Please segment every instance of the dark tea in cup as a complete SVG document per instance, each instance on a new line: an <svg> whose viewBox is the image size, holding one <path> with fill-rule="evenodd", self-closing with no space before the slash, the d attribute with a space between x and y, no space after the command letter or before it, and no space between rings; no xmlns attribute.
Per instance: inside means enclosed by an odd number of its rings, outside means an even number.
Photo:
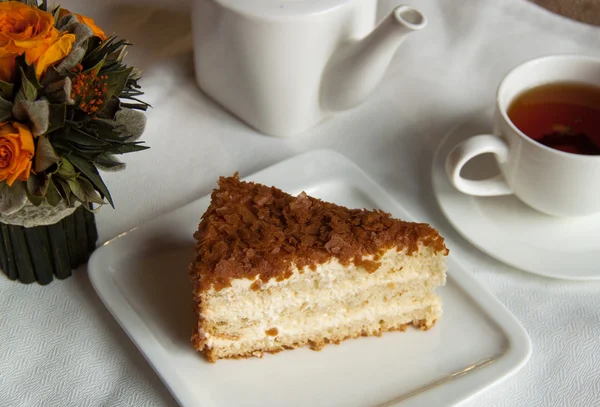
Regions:
<svg viewBox="0 0 600 407"><path fill-rule="evenodd" d="M500 83L496 95L496 104L491 134L480 134L464 139L451 150L446 159L445 170L451 183L458 191L475 196L497 196L513 194L524 203L545 214L561 217L600 215L600 190L597 186L600 176L600 58L578 55L553 55L532 60L519 65L509 72ZM501 174L484 179L473 180L462 177L461 171L468 162L477 156L490 153L494 156Z"/></svg>
<svg viewBox="0 0 600 407"><path fill-rule="evenodd" d="M532 139L548 147L565 152L586 155L600 155L600 87L573 82L558 82L538 86L525 91L514 99L507 110L508 117L519 130Z"/></svg>

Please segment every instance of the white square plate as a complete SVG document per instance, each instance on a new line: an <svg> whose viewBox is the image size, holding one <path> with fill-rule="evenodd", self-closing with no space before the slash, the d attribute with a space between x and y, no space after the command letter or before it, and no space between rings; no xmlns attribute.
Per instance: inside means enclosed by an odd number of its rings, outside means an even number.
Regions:
<svg viewBox="0 0 600 407"><path fill-rule="evenodd" d="M448 259L448 283L441 291L444 313L434 328L426 332L410 329L403 333L391 332L382 336L345 341L340 346L331 345L318 352L302 349L267 355L262 359L222 360L212 365L194 351L189 341L193 324L191 289L187 274L194 247L193 234L210 201L207 196L175 211L158 218L110 241L96 251L89 262L90 280L104 303L161 377L182 406L213 407L254 406L259 407L328 406L361 407L404 406L449 406L464 400L515 372L527 362L531 352L530 340L521 325L497 299L464 271L451 254ZM278 187L295 195L304 190L310 195L352 208L380 208L402 219L411 220L410 215L348 159L333 151L315 151L284 161L246 179Z"/></svg>

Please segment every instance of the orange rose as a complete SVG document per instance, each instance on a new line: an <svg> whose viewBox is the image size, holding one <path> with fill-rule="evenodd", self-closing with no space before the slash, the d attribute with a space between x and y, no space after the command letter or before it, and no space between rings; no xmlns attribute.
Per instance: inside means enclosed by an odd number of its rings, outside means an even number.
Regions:
<svg viewBox="0 0 600 407"><path fill-rule="evenodd" d="M61 40L60 53L55 51L45 59L44 69L36 69L40 75L52 63L57 61L56 57L60 54L62 59L66 55L63 51L69 50L76 37L71 34L62 34L54 26L54 19L52 15L35 7L31 7L19 2L12 1L0 3L0 63L2 67L0 71L0 80L11 81L14 69L14 59L19 55L25 54L27 63L34 64L55 44Z"/></svg>
<svg viewBox="0 0 600 407"><path fill-rule="evenodd" d="M48 67L61 60L71 52L72 46L76 38L74 34L68 33L64 34L42 54L35 65L36 74L39 78L45 72Z"/></svg>
<svg viewBox="0 0 600 407"><path fill-rule="evenodd" d="M5 180L10 187L17 179L24 181L28 179L31 169L34 152L34 143L32 134L30 130L27 126L17 122L0 123L0 182Z"/></svg>
<svg viewBox="0 0 600 407"><path fill-rule="evenodd" d="M98 37L103 41L107 39L107 38L103 30L96 25L93 19L83 15L75 13L71 13L69 10L61 8L59 12L59 17L63 18L62 17L66 15L71 14L75 15L79 22L84 24L88 26L92 31L94 35Z"/></svg>
<svg viewBox="0 0 600 407"><path fill-rule="evenodd" d="M5 55L1 55L2 53L0 49L0 80L7 82L11 82L15 68L15 61L16 55L12 54Z"/></svg>

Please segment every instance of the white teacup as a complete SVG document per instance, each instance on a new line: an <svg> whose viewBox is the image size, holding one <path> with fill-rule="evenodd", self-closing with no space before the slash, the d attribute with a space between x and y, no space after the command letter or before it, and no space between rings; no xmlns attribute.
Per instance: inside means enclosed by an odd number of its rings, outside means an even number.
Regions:
<svg viewBox="0 0 600 407"><path fill-rule="evenodd" d="M600 212L600 156L578 155L553 149L535 141L523 133L512 123L507 114L507 110L512 101L524 91L537 86L557 82L576 82L600 86L600 59L573 55L556 55L532 60L517 67L507 74L500 84L497 93L493 135L478 135L464 140L451 151L446 160L446 172L454 187L464 193L477 196L493 196L514 194L522 201L536 210L555 216L568 217L589 215ZM486 153L494 154L502 174L486 180L471 180L463 178L460 173L464 165L475 156Z"/></svg>

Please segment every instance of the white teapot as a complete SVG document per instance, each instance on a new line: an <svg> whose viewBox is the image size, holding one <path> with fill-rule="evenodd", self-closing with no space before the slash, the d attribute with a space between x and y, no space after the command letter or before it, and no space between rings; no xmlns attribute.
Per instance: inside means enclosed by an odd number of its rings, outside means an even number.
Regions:
<svg viewBox="0 0 600 407"><path fill-rule="evenodd" d="M193 0L192 15L196 77L201 89L228 110L251 126L266 134L276 136L291 136L307 130L335 112L349 109L364 101L380 81L397 48L407 33L421 29L426 25L426 19L420 12L410 6L398 6L375 28L377 0Z"/></svg>

